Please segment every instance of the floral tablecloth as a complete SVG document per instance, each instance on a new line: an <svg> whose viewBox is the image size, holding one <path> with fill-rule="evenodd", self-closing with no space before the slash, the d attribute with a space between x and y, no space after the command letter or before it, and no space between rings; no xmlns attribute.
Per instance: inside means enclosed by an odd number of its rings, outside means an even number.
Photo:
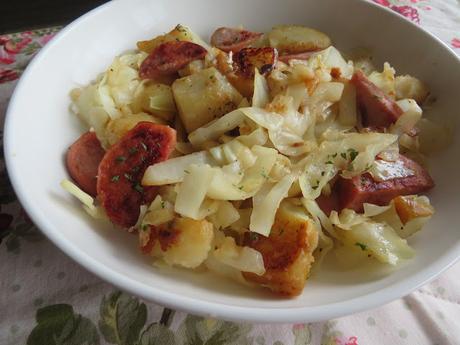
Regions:
<svg viewBox="0 0 460 345"><path fill-rule="evenodd" d="M200 317L166 309L122 292L89 273L72 261L44 237L33 225L17 201L9 182L3 159L3 147L0 150L0 344L11 345L89 345L106 344L129 345L243 345L334 344L338 345L391 344L443 345L460 344L460 263L439 278L408 296L377 309L325 322L306 324L264 325L228 322ZM32 57L61 28L56 27L0 36L0 146L2 146L4 114L10 96L20 75ZM460 54L460 0L373 0L381 5L390 8L435 34Z"/></svg>

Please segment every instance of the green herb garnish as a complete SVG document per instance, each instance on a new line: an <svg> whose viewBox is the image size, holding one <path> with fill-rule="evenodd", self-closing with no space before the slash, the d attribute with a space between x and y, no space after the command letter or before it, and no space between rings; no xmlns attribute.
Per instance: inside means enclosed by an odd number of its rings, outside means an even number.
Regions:
<svg viewBox="0 0 460 345"><path fill-rule="evenodd" d="M125 156L119 156L115 158L115 161L118 162L123 162L127 159L126 158Z"/></svg>
<svg viewBox="0 0 460 345"><path fill-rule="evenodd" d="M250 241L257 241L259 239L259 235L258 233L250 232L249 233L249 237Z"/></svg>
<svg viewBox="0 0 460 345"><path fill-rule="evenodd" d="M128 151L130 155L132 155L138 152L138 149L135 147L130 147Z"/></svg>
<svg viewBox="0 0 460 345"><path fill-rule="evenodd" d="M144 191L143 187L138 183L136 183L136 185L135 183L133 187L137 192L141 193L145 192Z"/></svg>
<svg viewBox="0 0 460 345"><path fill-rule="evenodd" d="M114 182L118 182L120 177L119 175L114 175L113 177L112 175L111 181Z"/></svg>
<svg viewBox="0 0 460 345"><path fill-rule="evenodd" d="M367 246L366 245L359 242L356 242L355 245L360 247L361 249L361 250L365 251L367 248Z"/></svg>
<svg viewBox="0 0 460 345"><path fill-rule="evenodd" d="M359 153L355 150L351 148L349 149L348 150L350 158L350 161L353 162L356 157L357 157Z"/></svg>

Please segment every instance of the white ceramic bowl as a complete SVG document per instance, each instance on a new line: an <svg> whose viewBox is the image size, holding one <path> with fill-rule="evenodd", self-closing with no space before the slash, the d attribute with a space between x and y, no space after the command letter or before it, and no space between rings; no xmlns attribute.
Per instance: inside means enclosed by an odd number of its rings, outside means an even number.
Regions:
<svg viewBox="0 0 460 345"><path fill-rule="evenodd" d="M418 255L399 270L383 276L371 275L362 271L345 272L327 267L309 281L302 296L295 299L281 299L261 291L249 289L205 273L195 273L177 269L166 272L157 271L138 251L136 236L113 230L89 219L75 200L60 189L59 183L67 174L63 161L65 151L84 129L69 111L69 91L77 85L87 83L106 67L116 55L135 46L135 42L166 31L178 23L189 25L206 39L216 27L243 24L251 29L266 31L276 24L305 24L328 33L338 48L346 50L358 46L371 47L378 62L390 61L400 73L410 73L426 81L437 98L433 113L440 118L454 118L459 113L460 62L453 52L437 39L396 14L368 2L357 0L285 0L281 1L247 0L121 0L111 2L87 14L70 25L42 50L27 69L17 87L8 110L5 138L5 154L12 182L19 198L36 224L57 246L87 269L124 290L169 307L227 319L272 322L315 321L333 318L383 304L404 295L433 278L455 262L460 254L459 210L460 180L456 175L459 167L460 147L457 139L450 149L432 159L432 173L438 185L430 195L438 213L423 231L409 240Z"/></svg>

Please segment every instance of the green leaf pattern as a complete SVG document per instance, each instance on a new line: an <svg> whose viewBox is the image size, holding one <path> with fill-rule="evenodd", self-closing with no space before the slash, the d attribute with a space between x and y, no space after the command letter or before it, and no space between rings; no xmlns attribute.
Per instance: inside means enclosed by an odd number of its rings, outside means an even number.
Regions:
<svg viewBox="0 0 460 345"><path fill-rule="evenodd" d="M37 324L30 334L27 340L27 345L99 345L99 335L95 326L92 321L79 315L74 313L72 306L65 304L57 304L38 309L36 316Z"/></svg>
<svg viewBox="0 0 460 345"><path fill-rule="evenodd" d="M185 318L175 331L168 327L173 322L174 312L165 308L159 321L146 326L147 314L147 306L136 298L119 291L114 292L103 297L100 304L99 318L97 324L91 320L75 313L72 306L65 304L55 304L38 309L36 316L36 325L28 337L27 345L100 345L100 337L110 344L121 345L248 345L253 344L253 339L248 335L252 328L250 324L241 324L189 315Z"/></svg>
<svg viewBox="0 0 460 345"><path fill-rule="evenodd" d="M100 313L99 328L106 341L112 344L129 345L134 345L138 343L139 335L141 330L145 325L147 314L147 309L144 303L140 303L136 298L127 295L120 292L115 292L103 298L100 308Z"/></svg>

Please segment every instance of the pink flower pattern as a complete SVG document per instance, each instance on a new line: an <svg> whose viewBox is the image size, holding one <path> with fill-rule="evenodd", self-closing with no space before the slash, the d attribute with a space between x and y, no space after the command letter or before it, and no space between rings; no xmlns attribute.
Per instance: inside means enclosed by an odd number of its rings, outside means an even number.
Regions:
<svg viewBox="0 0 460 345"><path fill-rule="evenodd" d="M359 345L357 336L352 336L347 339L346 338L342 338L336 337L334 340L335 344L338 345Z"/></svg>
<svg viewBox="0 0 460 345"><path fill-rule="evenodd" d="M416 8L409 6L398 6L394 5L389 7L395 11L414 22L418 24L420 24L420 20L418 11Z"/></svg>
<svg viewBox="0 0 460 345"><path fill-rule="evenodd" d="M20 77L23 68L19 68L16 66L26 66L28 62L40 48L44 46L57 32L61 28L57 27L32 31L27 31L14 34L0 35L0 84L14 80Z"/></svg>
<svg viewBox="0 0 460 345"><path fill-rule="evenodd" d="M429 0L372 0L376 3L382 6L390 9L398 13L408 19L418 24L421 22L420 10L428 12L432 10L432 6L428 5ZM450 41L450 45L455 49L460 49L460 38L454 36Z"/></svg>
<svg viewBox="0 0 460 345"><path fill-rule="evenodd" d="M452 39L451 42L452 47L459 49L460 49L460 38L455 37L455 38Z"/></svg>

